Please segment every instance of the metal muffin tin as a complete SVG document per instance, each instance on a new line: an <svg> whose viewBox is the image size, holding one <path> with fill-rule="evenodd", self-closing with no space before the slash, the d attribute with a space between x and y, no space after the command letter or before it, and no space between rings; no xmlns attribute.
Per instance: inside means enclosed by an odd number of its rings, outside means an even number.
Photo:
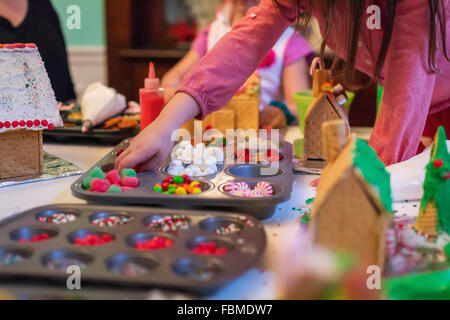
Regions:
<svg viewBox="0 0 450 320"><path fill-rule="evenodd" d="M125 150L129 144L129 140L125 140L110 152L93 167L78 179L71 187L73 196L92 202L121 205L154 205L175 208L180 208L228 210L247 213L261 219L266 219L273 215L278 204L290 199L293 181L292 162L292 145L286 142L280 143L280 153L284 158L278 162L278 174L261 176L261 169L265 166L258 164L226 164L219 166L219 170L216 174L202 177L191 177L191 180L197 180L209 189L201 194L183 196L170 194L163 194L153 191L154 185L162 182L167 175L166 169L171 159L166 159L159 169L138 175L140 183L138 188L124 192L114 194L93 192L83 189L82 184L83 179L89 176L94 168L99 167L106 171L112 170L119 150ZM228 179L237 182L245 182L252 188L260 181L266 181L272 185L274 190L274 196L259 198L249 198L237 197L224 192L221 187Z"/></svg>
<svg viewBox="0 0 450 320"><path fill-rule="evenodd" d="M266 247L266 235L263 227L256 218L234 213L215 212L213 217L206 212L191 210L176 210L157 208L75 205L62 204L35 208L13 216L0 223L0 258L9 253L19 254L24 259L17 263L0 265L0 278L5 280L18 279L43 280L47 281L52 280L65 286L68 276L65 270L50 270L46 264L54 258L71 258L81 261L86 265L81 270L81 282L89 284L132 286L137 287L154 287L187 291L199 294L210 294L241 274L257 262ZM186 215L190 220L190 226L175 233L165 233L148 229L146 223L149 219L166 215ZM158 235L174 240L173 246L157 250L138 250L132 246L134 240L144 238L148 235ZM72 243L73 235L86 233L86 231L94 233L107 233L113 236L114 240L106 244L95 246L80 246ZM99 215L118 214L130 216L134 219L126 224L115 227L99 227L91 224L92 217ZM192 252L192 247L200 242L210 240L228 249L228 253L221 255L203 255ZM72 213L78 217L75 221L57 225L40 222L38 217L53 213ZM147 274L135 276L120 274L112 270L124 262L134 262L147 269ZM214 230L233 221L242 227L241 232L233 235L217 235ZM29 237L43 231L49 233L50 239L45 241L22 243L17 241L22 237Z"/></svg>

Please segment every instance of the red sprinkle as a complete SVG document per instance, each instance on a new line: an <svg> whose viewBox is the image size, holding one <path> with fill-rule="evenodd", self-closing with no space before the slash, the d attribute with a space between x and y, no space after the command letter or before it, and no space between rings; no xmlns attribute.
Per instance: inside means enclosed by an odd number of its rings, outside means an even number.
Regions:
<svg viewBox="0 0 450 320"><path fill-rule="evenodd" d="M135 248L139 250L153 250L164 249L170 247L174 244L174 241L170 239L160 236L156 236L151 239L146 240L144 241L140 241L135 243Z"/></svg>
<svg viewBox="0 0 450 320"><path fill-rule="evenodd" d="M117 153L117 156L120 156L123 152L124 150L123 149L119 149Z"/></svg>
<svg viewBox="0 0 450 320"><path fill-rule="evenodd" d="M79 237L75 238L74 243L75 245L86 246L93 246L106 244L114 240L112 236L108 234L104 234L100 236L96 234L89 234L82 238Z"/></svg>
<svg viewBox="0 0 450 320"><path fill-rule="evenodd" d="M210 255L223 255L227 253L229 253L228 252L227 248L220 248L213 242L200 242L197 247L195 247L192 251L197 254Z"/></svg>

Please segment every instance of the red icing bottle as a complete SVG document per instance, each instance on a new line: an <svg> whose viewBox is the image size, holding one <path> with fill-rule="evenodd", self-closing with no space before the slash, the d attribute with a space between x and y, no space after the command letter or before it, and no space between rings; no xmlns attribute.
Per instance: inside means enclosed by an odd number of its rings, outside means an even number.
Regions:
<svg viewBox="0 0 450 320"><path fill-rule="evenodd" d="M145 79L145 87L140 90L141 121L141 132L147 126L151 123L157 118L164 107L164 92L163 88L160 88L160 83L159 79L155 77L154 63L150 63L149 68L149 73L148 78Z"/></svg>

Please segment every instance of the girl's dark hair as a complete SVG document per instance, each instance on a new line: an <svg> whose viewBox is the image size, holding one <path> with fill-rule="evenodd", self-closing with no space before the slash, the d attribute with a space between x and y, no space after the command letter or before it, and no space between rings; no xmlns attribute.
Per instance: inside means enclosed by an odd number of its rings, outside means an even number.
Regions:
<svg viewBox="0 0 450 320"><path fill-rule="evenodd" d="M324 29L323 40L321 45L320 56L323 57L330 31L333 26L333 20L336 5L340 5L347 6L340 12L348 12L347 22L347 32L350 35L346 44L346 51L345 64L342 64L336 56L331 67L337 77L341 79L346 86L355 88L359 85L356 73L355 65L358 47L358 38L362 23L362 18L368 4L368 0L307 0L304 8L300 7L300 0L290 0L297 3L297 28L306 28L309 23L313 6L322 12L326 18L326 24ZM435 59L438 44L438 28L439 26L441 45L445 58L450 61L447 51L446 40L446 17L444 4L444 0L428 0L430 16L430 29L429 33L430 37L428 53L428 66L433 73L438 71ZM386 58L391 39L396 12L397 0L385 1L386 5L386 13L382 22L384 31L382 41L377 60L374 67L374 76L372 82L379 78ZM282 9L282 4L277 0L273 0L278 7ZM337 70L338 66L344 66L341 70Z"/></svg>

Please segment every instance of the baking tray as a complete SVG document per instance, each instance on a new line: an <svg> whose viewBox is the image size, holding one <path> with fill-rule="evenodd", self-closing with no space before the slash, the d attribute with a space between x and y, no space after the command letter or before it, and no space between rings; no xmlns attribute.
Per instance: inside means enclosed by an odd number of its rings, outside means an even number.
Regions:
<svg viewBox="0 0 450 320"><path fill-rule="evenodd" d="M59 283L65 286L69 275L64 267L60 270L51 270L45 266L54 259L67 258L77 259L87 264L81 270L81 283L117 286L152 287L185 291L201 294L209 294L236 278L258 261L266 246L266 235L263 227L255 218L241 214L217 212L212 216L206 211L108 206L73 205L61 204L35 208L8 218L0 223L0 259L8 253L21 255L23 260L14 264L0 264L0 279L37 279ZM148 229L147 223L157 217L174 214L187 216L190 220L189 228L180 230L175 233ZM138 250L132 246L134 241L157 235L174 240L172 247L156 250ZM85 232L92 233L109 233L114 239L111 243L95 246L80 246L72 243L74 235L84 235ZM107 217L112 214L133 217L132 221L116 227L103 227L92 225L91 220L97 217ZM228 248L228 253L221 255L205 255L193 253L191 248L199 242L215 242L221 247ZM132 276L111 272L116 267L130 261L145 267L149 273L142 275ZM71 213L77 216L75 221L58 225L39 222L39 217L48 216L54 213ZM242 227L241 233L229 235L216 235L215 229L229 224L231 221ZM51 236L49 240L38 242L21 243L19 239L27 239L44 232Z"/></svg>
<svg viewBox="0 0 450 320"><path fill-rule="evenodd" d="M121 205L155 205L174 208L182 208L228 210L247 213L261 219L266 219L272 216L278 204L290 199L293 181L292 158L292 145L281 141L279 151L284 158L278 162L278 168L273 175L261 175L261 170L266 166L259 164L225 164L219 166L219 171L214 175L199 177L191 177L191 180L196 180L209 189L201 194L183 196L179 195L156 193L153 189L154 185L162 182L167 175L166 170L171 158L166 159L160 167L156 170L138 175L140 183L138 188L124 192L114 194L93 192L83 189L82 184L83 179L90 176L92 170L98 166L106 172L114 168L114 164L119 150L125 150L128 146L130 140L125 140L110 152L93 167L72 184L71 189L74 196L91 202ZM224 183L229 180L236 182L245 182L252 188L260 181L265 181L271 184L274 190L274 196L259 198L246 198L234 196L224 192L222 188Z"/></svg>
<svg viewBox="0 0 450 320"><path fill-rule="evenodd" d="M140 130L140 126L133 128L123 129L119 130L99 129L92 129L87 133L83 133L81 130L81 126L75 126L73 127L67 127L55 128L52 130L44 130L43 133L44 138L49 138L55 141L60 142L71 142L80 139L87 139L96 140L103 143L112 144L116 144L128 138L133 137L138 134Z"/></svg>

